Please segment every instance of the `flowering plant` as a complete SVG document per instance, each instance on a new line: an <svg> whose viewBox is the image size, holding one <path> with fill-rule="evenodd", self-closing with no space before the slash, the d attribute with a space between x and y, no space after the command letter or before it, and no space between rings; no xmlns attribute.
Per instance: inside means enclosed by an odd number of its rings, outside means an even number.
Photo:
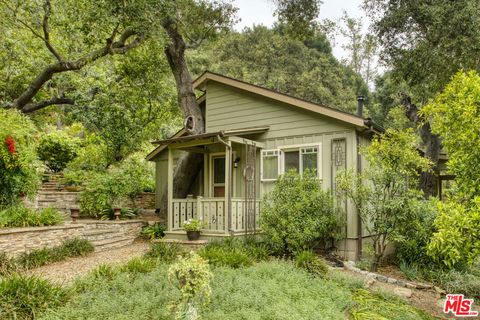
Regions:
<svg viewBox="0 0 480 320"><path fill-rule="evenodd" d="M200 231L203 227L205 225L203 221L198 219L190 219L186 221L185 221L183 225L184 230L187 231Z"/></svg>
<svg viewBox="0 0 480 320"><path fill-rule="evenodd" d="M13 155L16 151L15 144L16 143L12 136L7 136L5 139L5 144L7 145L8 151L9 153Z"/></svg>

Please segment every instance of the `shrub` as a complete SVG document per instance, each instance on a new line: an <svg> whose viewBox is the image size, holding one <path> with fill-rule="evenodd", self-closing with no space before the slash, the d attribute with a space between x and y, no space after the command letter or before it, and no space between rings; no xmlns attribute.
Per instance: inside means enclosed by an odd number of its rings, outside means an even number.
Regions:
<svg viewBox="0 0 480 320"><path fill-rule="evenodd" d="M427 266L432 264L432 259L427 254L427 246L435 230L434 220L437 214L437 199L431 198L429 201L413 199L404 209L410 212L405 215L405 219L398 224L394 237L395 247L395 255L398 260L405 265L412 265L414 264Z"/></svg>
<svg viewBox="0 0 480 320"><path fill-rule="evenodd" d="M85 256L94 251L94 245L89 241L85 239L75 238L67 240L60 246L60 250L65 252L65 256L68 257Z"/></svg>
<svg viewBox="0 0 480 320"><path fill-rule="evenodd" d="M0 211L0 227L23 227L46 226L55 225L63 223L63 217L57 210L49 208L47 209L43 209L38 212L25 207L21 204L18 204L2 211Z"/></svg>
<svg viewBox="0 0 480 320"><path fill-rule="evenodd" d="M199 231L204 227L205 223L202 221L198 219L190 219L186 221L185 221L183 225L183 229L188 232L189 231Z"/></svg>
<svg viewBox="0 0 480 320"><path fill-rule="evenodd" d="M477 231L480 230L480 197L476 197L471 206L467 208L461 204L452 202L440 202L438 205L439 213L435 221L435 226L437 230L433 235L427 248L429 257L449 268L469 266L474 263L480 256L480 233Z"/></svg>
<svg viewBox="0 0 480 320"><path fill-rule="evenodd" d="M449 293L460 293L464 294L468 298L480 299L480 276L468 270L462 271L455 270L451 270L447 271L438 269L432 270L422 269L422 277L426 280L431 282L444 289Z"/></svg>
<svg viewBox="0 0 480 320"><path fill-rule="evenodd" d="M119 270L110 265L106 264L101 264L91 271L91 276L95 279L102 278L110 280L113 280L117 274L118 274Z"/></svg>
<svg viewBox="0 0 480 320"><path fill-rule="evenodd" d="M191 252L188 257L182 258L176 263L171 266L168 271L168 279L174 286L180 290L180 299L171 304L170 308L175 314L175 319L197 319L198 310L209 304L211 293L210 282L213 276L209 269L208 263L195 253Z"/></svg>
<svg viewBox="0 0 480 320"><path fill-rule="evenodd" d="M167 230L167 226L164 225L159 223L155 223L154 225L150 226L148 226L142 229L142 235L149 238L151 240L162 238L164 236L164 232Z"/></svg>
<svg viewBox="0 0 480 320"><path fill-rule="evenodd" d="M37 159L35 134L36 130L34 123L26 116L15 110L7 110L0 107L0 208L13 205L18 201L19 196L24 195L33 196L38 189L39 177L38 171L39 165Z"/></svg>
<svg viewBox="0 0 480 320"><path fill-rule="evenodd" d="M328 271L328 267L326 263L317 256L314 252L310 251L303 251L296 254L295 259L295 266L298 268L303 269L312 274L319 277L323 278L327 275Z"/></svg>
<svg viewBox="0 0 480 320"><path fill-rule="evenodd" d="M400 262L399 268L400 270L405 276L408 280L415 280L418 278L419 274L419 269L418 265L413 263L409 263L404 260Z"/></svg>
<svg viewBox="0 0 480 320"><path fill-rule="evenodd" d="M317 241L330 242L337 236L336 232L340 224L337 213L334 207L332 198L328 192L322 190L320 183L313 172L307 171L300 176L293 170L280 177L276 183L273 191L265 196L262 206L262 212L261 227L267 238L270 238L276 249L281 252L290 253L304 249L312 248Z"/></svg>
<svg viewBox="0 0 480 320"><path fill-rule="evenodd" d="M154 184L153 169L144 159L140 159L137 155L133 155L118 165L109 167L108 171L92 173L89 180L84 186L79 199L82 212L95 217L106 211L111 210L114 206L118 206L122 200L129 199L134 206L135 197L144 190L146 186Z"/></svg>
<svg viewBox="0 0 480 320"><path fill-rule="evenodd" d="M62 131L56 130L43 135L39 142L38 151L39 158L46 164L49 169L55 172L59 172L66 168L67 164L76 157L79 144L79 139L70 137L68 134Z"/></svg>
<svg viewBox="0 0 480 320"><path fill-rule="evenodd" d="M0 280L0 311L0 319L36 319L44 311L48 309L57 307L66 303L68 296L68 292L60 287L52 284L46 280L33 276L29 276L14 274L6 278Z"/></svg>
<svg viewBox="0 0 480 320"><path fill-rule="evenodd" d="M149 258L135 257L127 262L127 263L120 268L121 273L122 272L127 272L135 274L138 273L147 273L152 271L156 266L156 261L153 259Z"/></svg>
<svg viewBox="0 0 480 320"><path fill-rule="evenodd" d="M169 244L158 242L160 243L155 243L151 244L150 250L146 253L145 257L156 258L162 262L169 263L175 261L179 256L184 255L185 251L180 245L176 244Z"/></svg>
<svg viewBox="0 0 480 320"><path fill-rule="evenodd" d="M253 263L253 259L248 255L246 251L239 248L230 247L222 246L208 245L203 248L199 250L198 254L203 258L213 265L220 266L225 266L233 268L237 268L251 266Z"/></svg>

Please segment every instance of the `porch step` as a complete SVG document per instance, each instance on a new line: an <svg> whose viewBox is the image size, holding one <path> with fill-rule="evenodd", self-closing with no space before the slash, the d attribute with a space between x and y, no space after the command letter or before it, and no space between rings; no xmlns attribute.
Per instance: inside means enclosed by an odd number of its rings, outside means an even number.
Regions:
<svg viewBox="0 0 480 320"><path fill-rule="evenodd" d="M187 248L187 249L191 250L196 251L204 246L208 244L209 240L195 240L191 241L187 239L183 240L179 239L171 239L161 238L163 239L156 240L153 242L158 242L172 244L177 244Z"/></svg>

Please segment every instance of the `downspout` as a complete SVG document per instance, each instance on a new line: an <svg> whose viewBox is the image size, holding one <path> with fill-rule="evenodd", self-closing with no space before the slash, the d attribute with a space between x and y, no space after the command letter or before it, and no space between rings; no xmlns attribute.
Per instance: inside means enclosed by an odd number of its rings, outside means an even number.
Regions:
<svg viewBox="0 0 480 320"><path fill-rule="evenodd" d="M233 171L231 166L230 164L228 172L225 173L228 174L229 180L229 182L228 199L226 199L226 203L228 218L228 231L230 232L232 231L231 224L232 219L231 214L231 204L232 192L233 188L232 171ZM230 163L232 160L232 146L228 143L222 139L223 134L218 134L217 137L218 141L225 145L228 150L229 154L229 158L228 156Z"/></svg>
<svg viewBox="0 0 480 320"><path fill-rule="evenodd" d="M363 242L362 222L359 208L356 208L357 216L357 251L356 260L358 261L362 258ZM362 160L360 152L360 136L356 130L356 141L357 163L357 175L361 174L362 170ZM357 114L359 117L363 117L363 112L364 96L358 96L357 99L358 104L357 105Z"/></svg>

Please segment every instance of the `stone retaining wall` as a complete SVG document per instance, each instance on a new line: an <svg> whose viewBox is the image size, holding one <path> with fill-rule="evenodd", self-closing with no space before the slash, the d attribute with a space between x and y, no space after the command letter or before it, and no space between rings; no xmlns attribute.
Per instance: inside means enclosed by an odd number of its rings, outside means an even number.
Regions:
<svg viewBox="0 0 480 320"><path fill-rule="evenodd" d="M138 237L145 222L140 220L110 221L100 221L91 220L87 221L81 221L75 224L71 223L57 226L41 227L16 228L0 229L0 253L3 252L10 256L17 256L22 253L31 251L35 249L49 248L59 246L64 240L75 238L81 238L89 240L94 244L96 251L103 251L108 249L122 247L131 244Z"/></svg>

